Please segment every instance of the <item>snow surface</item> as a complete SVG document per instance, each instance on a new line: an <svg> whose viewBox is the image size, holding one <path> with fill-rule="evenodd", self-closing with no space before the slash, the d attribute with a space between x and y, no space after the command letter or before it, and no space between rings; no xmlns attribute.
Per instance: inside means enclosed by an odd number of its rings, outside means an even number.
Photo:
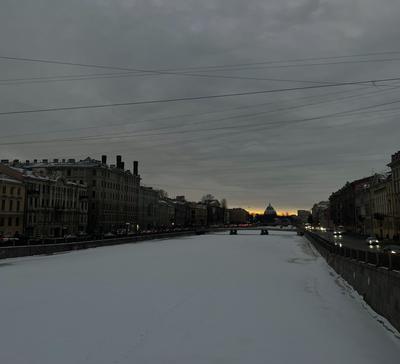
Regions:
<svg viewBox="0 0 400 364"><path fill-rule="evenodd" d="M250 231L236 236L225 234L199 236L93 249L45 257L32 257L0 261L0 364L70 364L159 363L166 364L305 363L309 364L352 363L398 363L400 359L400 340L376 319L357 296L327 265L315 252L304 238L288 232L272 232L266 237Z"/></svg>

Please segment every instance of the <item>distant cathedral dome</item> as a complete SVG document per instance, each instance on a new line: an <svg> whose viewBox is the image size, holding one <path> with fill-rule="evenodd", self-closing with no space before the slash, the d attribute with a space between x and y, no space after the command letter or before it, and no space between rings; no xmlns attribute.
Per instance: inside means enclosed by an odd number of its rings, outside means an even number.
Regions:
<svg viewBox="0 0 400 364"><path fill-rule="evenodd" d="M276 216L277 214L275 210L271 204L270 202L266 209L264 213L264 215L272 216L272 215Z"/></svg>

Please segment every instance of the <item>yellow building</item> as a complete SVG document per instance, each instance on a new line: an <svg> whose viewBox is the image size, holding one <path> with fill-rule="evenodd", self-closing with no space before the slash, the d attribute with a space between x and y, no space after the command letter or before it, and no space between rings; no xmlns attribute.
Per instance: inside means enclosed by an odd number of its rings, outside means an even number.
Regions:
<svg viewBox="0 0 400 364"><path fill-rule="evenodd" d="M23 233L24 208L25 204L25 189L23 183L10 177L0 174L0 237L12 237Z"/></svg>

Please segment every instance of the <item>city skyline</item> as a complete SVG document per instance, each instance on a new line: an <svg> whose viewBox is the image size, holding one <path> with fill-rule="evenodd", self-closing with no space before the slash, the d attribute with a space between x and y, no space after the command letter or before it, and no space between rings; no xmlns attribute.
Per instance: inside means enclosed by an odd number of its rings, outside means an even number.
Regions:
<svg viewBox="0 0 400 364"><path fill-rule="evenodd" d="M2 315L0 334L0 364L143 364L262 364L339 364L399 363L400 345L400 0L0 0L0 311Z"/></svg>
<svg viewBox="0 0 400 364"><path fill-rule="evenodd" d="M231 205L261 210L265 201L272 200L279 210L309 209L315 201L324 200L346 182L384 170L391 154L398 150L398 66L399 58L397 16L400 6L397 1L385 0L382 6L371 0L361 2L304 0L296 4L290 1L211 2L201 3L174 0L167 5L156 1L116 1L109 5L100 0L89 3L44 0L38 7L24 0L19 2L4 1L1 13L0 38L2 44L0 86L0 120L2 124L0 151L1 158L78 158L123 155L130 160L140 160L142 178L148 185L167 190L172 195L184 190L188 198L195 200L211 190L219 199L226 198ZM18 14L19 26L15 27L14 14Z"/></svg>

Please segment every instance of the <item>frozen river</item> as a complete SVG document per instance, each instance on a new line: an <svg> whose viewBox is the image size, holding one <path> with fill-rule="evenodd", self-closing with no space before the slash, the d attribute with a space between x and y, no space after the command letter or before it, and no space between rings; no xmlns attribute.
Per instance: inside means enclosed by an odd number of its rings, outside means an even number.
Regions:
<svg viewBox="0 0 400 364"><path fill-rule="evenodd" d="M367 363L398 363L400 359L400 341L387 325L381 324L357 297L312 249L304 238L286 232L273 232L268 236L261 236L256 232L241 232L236 237L224 234L209 235L100 248L46 257L34 257L0 261L0 363L5 364L137 364L204 364L303 363L308 364Z"/></svg>

